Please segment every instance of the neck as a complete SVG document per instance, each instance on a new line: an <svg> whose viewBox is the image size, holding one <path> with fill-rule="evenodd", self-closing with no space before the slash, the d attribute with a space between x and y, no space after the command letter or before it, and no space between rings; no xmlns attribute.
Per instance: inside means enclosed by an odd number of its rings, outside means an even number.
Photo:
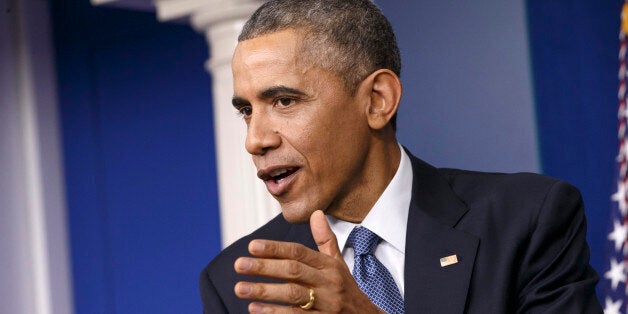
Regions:
<svg viewBox="0 0 628 314"><path fill-rule="evenodd" d="M327 214L341 220L356 223L362 222L389 184L395 175L400 163L401 153L399 146L396 141L387 141L382 143L367 157L363 167L362 173L357 179L354 191L347 191L347 197L343 199L342 204L334 204L328 207Z"/></svg>

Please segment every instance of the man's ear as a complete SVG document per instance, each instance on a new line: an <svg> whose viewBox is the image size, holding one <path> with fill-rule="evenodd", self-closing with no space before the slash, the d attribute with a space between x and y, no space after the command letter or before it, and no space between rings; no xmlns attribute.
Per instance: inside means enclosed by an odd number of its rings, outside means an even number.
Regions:
<svg viewBox="0 0 628 314"><path fill-rule="evenodd" d="M388 124L397 111L401 97L402 89L401 83L398 76L393 72L387 69L381 69L372 73L365 81L370 89L370 101L366 109L366 113L369 126L374 130L381 130Z"/></svg>

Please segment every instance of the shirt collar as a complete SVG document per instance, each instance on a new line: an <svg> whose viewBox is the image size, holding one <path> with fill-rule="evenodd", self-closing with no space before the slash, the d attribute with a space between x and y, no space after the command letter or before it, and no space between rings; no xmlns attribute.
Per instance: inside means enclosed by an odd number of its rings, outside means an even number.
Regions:
<svg viewBox="0 0 628 314"><path fill-rule="evenodd" d="M401 252L405 254L405 250L407 223L412 188L413 176L411 162L405 150L400 145L401 155L399 166L393 178L375 204L360 225L367 228ZM336 236L340 250L343 250L349 235L353 228L358 225L349 222L343 221L327 215L328 221L332 230Z"/></svg>

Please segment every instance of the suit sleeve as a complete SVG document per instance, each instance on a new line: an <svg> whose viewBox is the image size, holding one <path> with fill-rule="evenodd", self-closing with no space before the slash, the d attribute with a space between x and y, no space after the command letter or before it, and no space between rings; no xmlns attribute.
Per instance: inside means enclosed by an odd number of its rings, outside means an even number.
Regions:
<svg viewBox="0 0 628 314"><path fill-rule="evenodd" d="M579 192L576 188L560 180L550 188L538 212L536 222L531 225L531 234L526 252L522 259L519 271L518 289L519 313L603 313L595 292L595 286L599 278L597 274L589 264L589 249L585 239L586 231L586 220L584 214L583 202Z"/></svg>
<svg viewBox="0 0 628 314"><path fill-rule="evenodd" d="M228 312L214 285L211 281L208 271L206 269L201 272L199 280L200 292L203 305L203 314L215 314L228 313Z"/></svg>

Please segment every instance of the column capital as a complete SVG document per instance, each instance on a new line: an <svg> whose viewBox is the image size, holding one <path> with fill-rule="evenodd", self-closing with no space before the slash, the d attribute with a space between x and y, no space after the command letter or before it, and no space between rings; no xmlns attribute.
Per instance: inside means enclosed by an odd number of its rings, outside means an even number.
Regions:
<svg viewBox="0 0 628 314"><path fill-rule="evenodd" d="M205 29L213 24L235 19L245 19L265 1L262 0L153 0L157 11L157 17L159 21L169 21L188 17L191 19L193 27L199 30Z"/></svg>
<svg viewBox="0 0 628 314"><path fill-rule="evenodd" d="M152 0L155 6L158 20L163 22L175 20L186 19L193 28L197 31L204 34L211 50L210 53L211 58L205 65L206 69L211 72L216 66L230 63L230 59L237 42L236 39L244 23L249 17L265 0Z"/></svg>
<svg viewBox="0 0 628 314"><path fill-rule="evenodd" d="M264 1L239 1L239 3L231 2L224 3L220 10L218 10L207 7L198 11L190 17L190 24L198 31L206 30L212 26L219 23L224 22L238 20L246 21L249 17Z"/></svg>
<svg viewBox="0 0 628 314"><path fill-rule="evenodd" d="M192 18L198 15L198 28L203 28L214 23L218 23L225 20L241 18L248 18L249 15L266 0L89 0L94 5L99 5L117 7L135 10L156 12L157 19L161 22L172 21ZM193 25L196 29L197 26Z"/></svg>

